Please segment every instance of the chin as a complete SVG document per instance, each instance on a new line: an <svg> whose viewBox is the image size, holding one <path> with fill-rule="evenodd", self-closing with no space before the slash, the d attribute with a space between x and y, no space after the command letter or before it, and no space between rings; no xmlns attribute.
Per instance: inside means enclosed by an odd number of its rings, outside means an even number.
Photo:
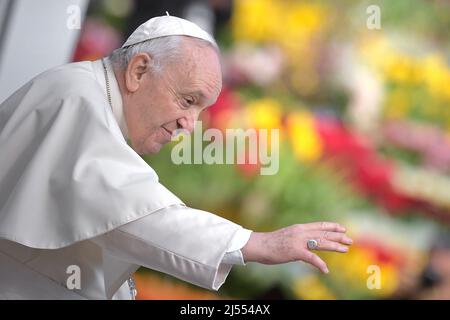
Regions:
<svg viewBox="0 0 450 320"><path fill-rule="evenodd" d="M160 138L156 136L151 136L147 138L147 139L136 144L136 148L133 149L140 155L147 155L156 154L160 152L162 148L166 143L167 142L163 139L164 137Z"/></svg>
<svg viewBox="0 0 450 320"><path fill-rule="evenodd" d="M142 155L148 155L155 154L159 153L163 146L162 144L156 143L151 143L153 144L143 149L145 150L141 151L143 152L138 154Z"/></svg>

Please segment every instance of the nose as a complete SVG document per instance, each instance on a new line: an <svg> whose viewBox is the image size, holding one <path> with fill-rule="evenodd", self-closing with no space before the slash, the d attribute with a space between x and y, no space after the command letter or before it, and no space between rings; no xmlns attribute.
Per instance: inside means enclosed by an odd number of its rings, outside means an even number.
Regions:
<svg viewBox="0 0 450 320"><path fill-rule="evenodd" d="M191 112L187 115L177 120L178 128L179 129L183 129L189 132L189 134L193 132L195 126L195 122L197 121L199 114L198 112L193 112L195 111Z"/></svg>

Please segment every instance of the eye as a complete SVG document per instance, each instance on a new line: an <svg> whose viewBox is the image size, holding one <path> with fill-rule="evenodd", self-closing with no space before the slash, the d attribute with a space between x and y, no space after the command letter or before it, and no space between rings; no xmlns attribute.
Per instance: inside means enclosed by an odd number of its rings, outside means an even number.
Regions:
<svg viewBox="0 0 450 320"><path fill-rule="evenodd" d="M185 107L189 107L195 104L195 99L192 97L188 96L183 99L184 100L183 103Z"/></svg>

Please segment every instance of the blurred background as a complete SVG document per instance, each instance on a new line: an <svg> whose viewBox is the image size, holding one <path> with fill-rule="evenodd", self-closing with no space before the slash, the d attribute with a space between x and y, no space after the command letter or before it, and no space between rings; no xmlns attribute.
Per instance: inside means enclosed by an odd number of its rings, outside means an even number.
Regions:
<svg viewBox="0 0 450 320"><path fill-rule="evenodd" d="M57 64L101 58L120 46L135 28L152 17L169 13L195 22L216 36L222 51L224 86L217 103L202 114L203 128L280 128L280 168L278 174L270 176L259 175L260 165L173 165L170 158L171 145L167 145L159 155L144 158L158 173L161 181L188 205L215 213L253 230L266 231L296 223L330 220L344 224L355 241L348 254L320 253L329 266L330 274L325 276L303 263L268 266L249 263L246 267L235 266L219 293L203 290L163 274L142 268L135 275L140 299L450 299L450 293L450 48L450 2L445 0L347 1L251 0L140 1L136 0L45 0L41 1L21 0L0 0L0 101L35 74ZM81 22L78 28L65 28L67 17L76 16L78 7ZM64 20L61 28L56 28L58 19Z"/></svg>

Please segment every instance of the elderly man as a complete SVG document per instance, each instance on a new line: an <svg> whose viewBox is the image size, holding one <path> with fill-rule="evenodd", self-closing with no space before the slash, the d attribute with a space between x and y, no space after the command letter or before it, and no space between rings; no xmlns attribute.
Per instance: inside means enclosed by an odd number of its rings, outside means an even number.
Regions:
<svg viewBox="0 0 450 320"><path fill-rule="evenodd" d="M276 264L300 260L314 265L323 272L328 272L326 265L312 250L347 251L351 242L341 225L325 222L291 226L269 233L253 232L211 213L190 208L158 182L158 176L138 155L157 153L177 128L191 131L200 112L215 102L221 89L221 71L217 46L213 38L193 23L175 17L165 16L151 19L139 27L121 48L113 52L110 57L92 62L73 63L52 69L31 80L5 101L0 108L0 299L129 299L135 296L131 275L140 265L161 271L202 287L218 290L225 280L233 265L249 262Z"/></svg>

